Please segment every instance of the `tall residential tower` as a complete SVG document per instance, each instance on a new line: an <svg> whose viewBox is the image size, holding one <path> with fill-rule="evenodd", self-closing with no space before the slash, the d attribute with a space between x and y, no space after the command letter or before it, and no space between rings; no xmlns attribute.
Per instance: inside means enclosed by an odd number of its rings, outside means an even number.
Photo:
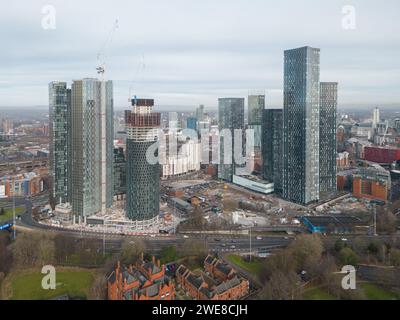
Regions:
<svg viewBox="0 0 400 320"><path fill-rule="evenodd" d="M277 194L282 194L282 164L283 160L282 156L283 148L282 142L283 126L283 109L263 109L262 130L262 175L265 180L272 182L274 182L274 189Z"/></svg>
<svg viewBox="0 0 400 320"><path fill-rule="evenodd" d="M284 51L284 99L283 122L283 197L287 199L298 203L305 204L319 200L319 133L320 73L320 50L315 48L306 47L295 49Z"/></svg>
<svg viewBox="0 0 400 320"><path fill-rule="evenodd" d="M265 108L265 95L258 94L260 95L248 95L248 128L254 130L254 145L259 152L261 145L261 129L262 113Z"/></svg>
<svg viewBox="0 0 400 320"><path fill-rule="evenodd" d="M144 228L152 224L158 219L159 211L160 167L159 162L154 158L158 157L158 129L160 126L160 114L153 111L154 99L138 99L135 97L132 101L133 110L125 110L125 120L127 135L127 165L126 172L127 178L126 208L127 218L138 222L138 228Z"/></svg>
<svg viewBox="0 0 400 320"><path fill-rule="evenodd" d="M70 160L69 161L70 139L70 116L71 102L70 104L71 93L70 89L67 89L67 83L55 81L49 84L49 131L50 167L52 184L51 197L53 199L54 203L67 202L69 201L68 193L70 190L69 181L68 177Z"/></svg>
<svg viewBox="0 0 400 320"><path fill-rule="evenodd" d="M219 105L218 106L219 131L220 137L220 147L218 171L218 178L231 182L237 168L243 165L242 163L238 163L238 157L243 156L244 136L244 98L220 98L218 101ZM241 135L241 141L237 141L238 135ZM236 158L235 155L235 151L237 151ZM238 153L240 149L241 154Z"/></svg>
<svg viewBox="0 0 400 320"><path fill-rule="evenodd" d="M73 212L82 216L87 216L99 212L104 212L107 208L111 207L114 193L113 188L113 86L111 81L103 81L88 78L86 79L73 81L71 93L71 148L70 152L71 162L71 185L72 183L71 198L72 208Z"/></svg>
<svg viewBox="0 0 400 320"><path fill-rule="evenodd" d="M336 133L337 103L338 84L335 82L321 82L320 85L320 161L320 192L321 196L326 193L331 193L337 191L336 162L337 149L336 142L337 137Z"/></svg>

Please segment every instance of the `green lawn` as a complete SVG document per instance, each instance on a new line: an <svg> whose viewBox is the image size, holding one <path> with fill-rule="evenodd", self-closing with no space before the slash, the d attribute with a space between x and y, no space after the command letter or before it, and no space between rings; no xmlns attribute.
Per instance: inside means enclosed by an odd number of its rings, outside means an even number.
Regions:
<svg viewBox="0 0 400 320"><path fill-rule="evenodd" d="M361 286L367 299L370 300L399 300L400 297L394 293L386 290L378 286L371 283L362 283Z"/></svg>
<svg viewBox="0 0 400 320"><path fill-rule="evenodd" d="M361 283L360 286L364 294L366 300L399 300L400 297L394 293L386 290L381 287L371 283ZM306 300L335 300L336 298L328 293L322 288L315 287L305 291L303 294L303 298Z"/></svg>
<svg viewBox="0 0 400 320"><path fill-rule="evenodd" d="M246 261L239 255L234 254L230 254L226 257L230 262L237 265L247 271L254 274L258 275L259 273L262 269L262 264L258 259L253 257L251 262Z"/></svg>
<svg viewBox="0 0 400 320"><path fill-rule="evenodd" d="M40 271L16 276L12 278L12 287L13 293L11 299L14 300L47 300L67 293L72 298L78 298L85 299L88 295L89 290L92 284L94 278L93 271L85 269L64 269L56 273L56 290L44 290L41 285L42 278L46 275L40 273Z"/></svg>
<svg viewBox="0 0 400 320"><path fill-rule="evenodd" d="M312 288L303 293L303 298L306 300L336 300L336 298L325 291L323 289L316 287L317 288Z"/></svg>
<svg viewBox="0 0 400 320"><path fill-rule="evenodd" d="M13 209L11 208L5 208L5 213L4 215L0 215L0 222L9 220L13 218ZM15 211L16 215L23 213L25 211L25 207L23 206L19 206L15 208Z"/></svg>

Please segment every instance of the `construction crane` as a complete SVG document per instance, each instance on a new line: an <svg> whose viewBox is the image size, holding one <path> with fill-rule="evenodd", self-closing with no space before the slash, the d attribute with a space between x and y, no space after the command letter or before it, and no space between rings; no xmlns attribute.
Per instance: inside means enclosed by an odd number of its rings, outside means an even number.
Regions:
<svg viewBox="0 0 400 320"><path fill-rule="evenodd" d="M104 77L106 65L106 59L107 57L106 52L107 48L111 45L116 29L118 29L118 19L116 19L110 32L108 37L102 46L100 50L97 55L97 65L96 70L98 74L102 76L102 78Z"/></svg>
<svg viewBox="0 0 400 320"><path fill-rule="evenodd" d="M133 83L129 86L129 95L128 102L130 102L132 97L132 91L133 87L139 80L139 74L143 72L145 72L144 71L146 67L144 54L142 54L141 60L138 65L137 69L131 82Z"/></svg>

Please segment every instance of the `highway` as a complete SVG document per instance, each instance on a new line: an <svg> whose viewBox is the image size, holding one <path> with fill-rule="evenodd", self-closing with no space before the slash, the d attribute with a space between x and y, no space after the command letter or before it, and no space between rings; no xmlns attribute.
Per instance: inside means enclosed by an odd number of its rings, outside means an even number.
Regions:
<svg viewBox="0 0 400 320"><path fill-rule="evenodd" d="M119 252L124 241L134 241L140 239L144 244L148 252L157 252L168 246L176 246L179 250L184 248L186 242L193 240L203 244L203 248L208 251L219 252L249 252L250 248L250 240L249 236L217 235L208 235L197 234L188 236L178 235L160 236L162 235L133 236L114 234L105 234L81 231L77 230L67 230L41 224L32 219L32 205L29 200L18 198L15 205L25 205L26 209L25 213L21 215L21 220L17 221L17 229L23 229L31 231L42 230L46 230L51 231L79 239L82 238L88 238L100 240L105 240L105 251L113 253ZM286 247L294 237L276 236L267 236L257 239L254 235L251 238L251 247L253 252L260 250L263 252L268 252L274 249Z"/></svg>

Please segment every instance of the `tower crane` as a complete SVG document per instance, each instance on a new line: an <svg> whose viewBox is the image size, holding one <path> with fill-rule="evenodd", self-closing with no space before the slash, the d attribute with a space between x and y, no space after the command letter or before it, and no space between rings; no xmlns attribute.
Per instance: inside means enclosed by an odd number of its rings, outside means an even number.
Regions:
<svg viewBox="0 0 400 320"><path fill-rule="evenodd" d="M107 39L106 39L97 55L97 65L96 70L99 75L103 78L105 73L106 63L106 59L107 57L106 52L107 48L111 45L116 29L118 29L118 19L116 19L111 30Z"/></svg>

